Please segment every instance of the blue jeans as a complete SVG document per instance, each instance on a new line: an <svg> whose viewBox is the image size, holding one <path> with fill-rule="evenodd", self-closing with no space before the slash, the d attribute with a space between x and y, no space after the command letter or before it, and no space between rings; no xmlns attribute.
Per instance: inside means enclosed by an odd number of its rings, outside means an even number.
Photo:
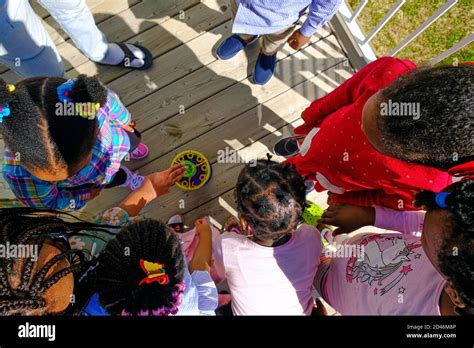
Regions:
<svg viewBox="0 0 474 348"><path fill-rule="evenodd" d="M64 65L56 47L43 25L40 19L35 13L27 0L0 0L0 62L6 65L23 77L42 76L64 76ZM94 61L100 61L105 57L108 48L106 38L97 27L93 17L84 0L37 0L60 25L69 36L77 47L90 59Z"/></svg>

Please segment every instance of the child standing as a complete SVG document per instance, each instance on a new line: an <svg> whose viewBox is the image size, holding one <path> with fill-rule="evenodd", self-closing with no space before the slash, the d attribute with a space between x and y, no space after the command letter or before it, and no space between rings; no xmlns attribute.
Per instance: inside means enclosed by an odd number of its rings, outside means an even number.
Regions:
<svg viewBox="0 0 474 348"><path fill-rule="evenodd" d="M305 205L305 193L304 178L288 166L270 161L260 161L254 166L246 166L239 175L236 190L236 197L241 226L233 226L233 230L241 229L244 233L224 232L216 244L216 268L225 276L232 296L231 306L234 315L310 315L313 309L312 284L319 262L319 256L322 249L320 233L314 228L304 224L299 227Z"/></svg>
<svg viewBox="0 0 474 348"><path fill-rule="evenodd" d="M468 180L454 184L439 193L426 191L416 195L416 205L426 207L428 212L403 212L381 207L360 207L349 205L340 205L337 210L333 210L323 218L322 222L339 226L353 223L355 218L381 228L402 232L377 234L371 233L363 233L348 237L342 244L363 252L359 255L353 255L346 257L335 257L318 270L315 284L319 292L330 305L343 315L433 315L474 314L474 283L472 277L474 270L473 206L474 181Z"/></svg>
<svg viewBox="0 0 474 348"><path fill-rule="evenodd" d="M3 176L19 201L28 206L74 210L82 208L88 201L98 195L102 189L117 186L125 186L132 190L140 186L143 178L120 164L128 155L130 159L141 159L147 156L148 148L140 141L140 133L134 129L130 114L120 100L117 94L103 86L96 78L80 75L77 79L69 80L58 78L35 77L23 80L17 86L7 85L0 79L0 131L5 141Z"/></svg>
<svg viewBox="0 0 474 348"><path fill-rule="evenodd" d="M341 0L294 0L290 1L282 0L231 0L231 7L234 21L232 30L234 34L221 43L217 50L218 59L227 60L233 58L241 50L257 41L260 35L262 38L261 50L253 72L253 79L256 84L264 85L272 78L277 61L276 55L288 41L291 47L298 50L307 43L315 32L331 19L341 4ZM309 7L308 17L300 29L295 30L297 21Z"/></svg>
<svg viewBox="0 0 474 348"><path fill-rule="evenodd" d="M283 139L274 148L279 155L293 156L286 161L297 166L298 171L313 180L317 191L331 191L331 201L364 206L378 205L400 210L414 210L412 203L415 193L421 190L438 191L453 181L447 171L454 175L464 171L462 165L472 160L474 154L472 144L472 110L474 106L471 95L474 81L474 68L465 66L414 70L416 65L410 61L388 57L384 57L366 66L328 95L312 103L302 114L305 124L294 130L302 142L298 151L297 137Z"/></svg>

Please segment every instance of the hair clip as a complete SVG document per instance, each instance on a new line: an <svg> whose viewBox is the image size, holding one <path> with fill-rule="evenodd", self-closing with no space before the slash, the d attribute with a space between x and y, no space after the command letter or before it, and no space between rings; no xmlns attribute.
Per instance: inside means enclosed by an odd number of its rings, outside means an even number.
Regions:
<svg viewBox="0 0 474 348"><path fill-rule="evenodd" d="M5 103L1 105L0 106L0 123L2 123L4 117L10 116L11 112L10 106L9 103ZM13 93L15 90L16 89L14 85L13 84L9 84L8 83L7 88L10 93Z"/></svg>
<svg viewBox="0 0 474 348"><path fill-rule="evenodd" d="M91 119L96 115L100 107L100 104L98 103L93 104L93 106L91 109L92 103L77 103L76 106L76 111L81 117Z"/></svg>
<svg viewBox="0 0 474 348"><path fill-rule="evenodd" d="M58 87L57 90L58 98L61 102L65 103L65 102L69 103L72 102L70 95L71 92L75 83L75 79L69 79Z"/></svg>
<svg viewBox="0 0 474 348"><path fill-rule="evenodd" d="M164 264L150 262L140 259L140 266L147 276L140 281L139 286L143 284L149 284L153 282L157 282L161 285L165 285L169 284L169 277L166 273Z"/></svg>
<svg viewBox="0 0 474 348"><path fill-rule="evenodd" d="M4 117L10 116L11 112L10 108L8 103L4 103L6 104L0 105L0 123L2 123Z"/></svg>
<svg viewBox="0 0 474 348"><path fill-rule="evenodd" d="M446 198L451 194L448 192L438 192L440 193L436 193L435 198L436 204L441 208L448 208L447 204L446 203Z"/></svg>

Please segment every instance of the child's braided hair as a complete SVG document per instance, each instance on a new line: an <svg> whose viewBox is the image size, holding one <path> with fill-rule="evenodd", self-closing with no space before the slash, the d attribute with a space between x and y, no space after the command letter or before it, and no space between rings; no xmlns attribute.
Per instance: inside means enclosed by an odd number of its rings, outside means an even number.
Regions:
<svg viewBox="0 0 474 348"><path fill-rule="evenodd" d="M145 219L133 223L122 229L114 239L108 243L105 249L100 256L97 271L96 287L100 303L111 315L163 315L176 314L181 299L184 271L186 266L179 239L173 231L163 222L149 219ZM170 283L163 285L156 282L146 283L139 285L146 276L140 264L140 260L163 264Z"/></svg>
<svg viewBox="0 0 474 348"><path fill-rule="evenodd" d="M445 202L451 218L446 221L445 230L446 236L442 244L441 250L438 256L438 261L440 269L445 276L451 281L462 299L468 307L474 308L474 180L468 180L456 183L453 190L446 198ZM416 204L419 206L425 205L428 209L440 209L436 203L436 193L428 191L423 191L416 196Z"/></svg>
<svg viewBox="0 0 474 348"><path fill-rule="evenodd" d="M91 152L96 141L98 132L98 124L97 119L88 119L81 117L74 117L58 114L58 103L60 103L57 90L66 80L62 78L52 77L35 77L25 79L17 84L14 91L9 91L8 87L4 80L0 79L0 106L8 102L11 114L0 123L0 132L3 137L8 148L13 154L18 154L22 165L28 168L54 171L58 168L67 168L69 175L73 175L81 169L80 164ZM79 75L69 96L73 103L98 103L102 106L107 102L107 91L96 78Z"/></svg>
<svg viewBox="0 0 474 348"><path fill-rule="evenodd" d="M8 245L26 245L37 246L36 250L39 255L45 243L52 244L62 252L53 257L38 270L35 259L29 255L24 260L19 257L13 258L0 258L0 315L37 315L50 314L47 301L44 299L46 291L70 274L78 272L84 264L77 262L54 273L59 263L69 259L76 254L81 254L80 251L70 249L67 240L67 236L78 235L84 230L98 230L109 232L97 225L84 222L67 222L55 215L61 212L48 209L22 208L2 208L0 212L0 244L4 246ZM20 262L19 272L14 270L19 268L16 262Z"/></svg>
<svg viewBox="0 0 474 348"><path fill-rule="evenodd" d="M255 163L246 165L240 173L236 187L236 201L239 212L247 221L255 238L262 240L268 239L277 240L294 230L301 221L305 205L305 199L306 193L305 180L291 165L273 162L269 156L268 160L259 160Z"/></svg>

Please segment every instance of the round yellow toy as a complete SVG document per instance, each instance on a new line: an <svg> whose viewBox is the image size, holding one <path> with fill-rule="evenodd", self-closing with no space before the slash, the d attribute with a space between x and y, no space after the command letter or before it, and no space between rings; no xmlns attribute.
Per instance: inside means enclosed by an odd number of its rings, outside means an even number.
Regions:
<svg viewBox="0 0 474 348"><path fill-rule="evenodd" d="M203 187L210 179L212 175L212 168L207 158L200 152L192 150L188 150L180 153L175 156L171 164L173 166L179 164L183 164L187 166L186 175L175 184L183 190L197 190Z"/></svg>

